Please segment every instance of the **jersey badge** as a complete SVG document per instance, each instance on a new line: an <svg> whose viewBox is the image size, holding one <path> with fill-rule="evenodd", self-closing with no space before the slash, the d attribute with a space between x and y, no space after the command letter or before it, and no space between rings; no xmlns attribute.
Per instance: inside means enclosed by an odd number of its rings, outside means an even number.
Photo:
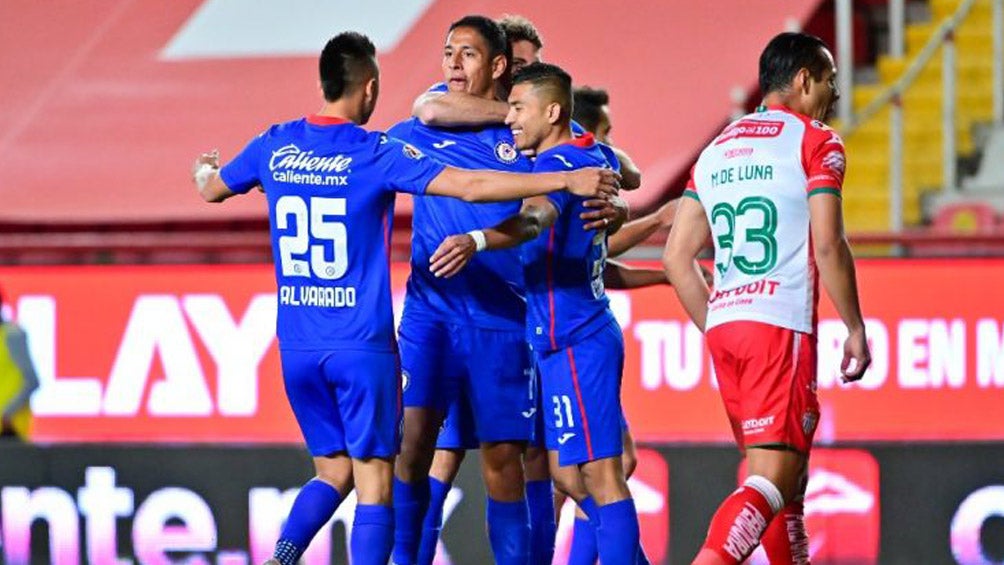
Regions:
<svg viewBox="0 0 1004 565"><path fill-rule="evenodd" d="M514 163L519 159L519 154L513 145L505 141L499 141L495 147L495 155L499 161L508 164Z"/></svg>

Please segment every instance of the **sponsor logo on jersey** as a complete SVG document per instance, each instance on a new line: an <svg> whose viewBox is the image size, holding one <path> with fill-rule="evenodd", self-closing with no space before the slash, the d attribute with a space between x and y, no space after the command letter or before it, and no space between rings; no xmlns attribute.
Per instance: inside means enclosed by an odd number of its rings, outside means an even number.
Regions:
<svg viewBox="0 0 1004 565"><path fill-rule="evenodd" d="M515 147L512 144L505 141L499 141L495 147L495 154L497 159L502 162L508 164L514 163L519 159L519 154Z"/></svg>
<svg viewBox="0 0 1004 565"><path fill-rule="evenodd" d="M743 147L739 148L734 148L726 150L724 154L725 159L730 159L751 156L754 152L754 148L750 147Z"/></svg>
<svg viewBox="0 0 1004 565"><path fill-rule="evenodd" d="M402 391L406 391L409 387L411 382L411 378L409 373L405 370L401 370L402 387Z"/></svg>
<svg viewBox="0 0 1004 565"><path fill-rule="evenodd" d="M822 160L822 165L826 168L838 173L842 177L845 171L846 161L843 152L839 150L833 150L824 156Z"/></svg>
<svg viewBox="0 0 1004 565"><path fill-rule="evenodd" d="M348 170L352 162L352 158L341 154L332 156L315 156L313 151L303 151L294 144L289 144L273 152L269 164L270 171L281 169L309 173L341 173Z"/></svg>
<svg viewBox="0 0 1004 565"><path fill-rule="evenodd" d="M433 147L437 149L444 149L448 147L456 144L456 141L450 140L444 140L440 142L433 143Z"/></svg>
<svg viewBox="0 0 1004 565"><path fill-rule="evenodd" d="M405 143L402 150L405 156L409 158L417 160L421 159L425 156L419 149L414 146L410 144Z"/></svg>
<svg viewBox="0 0 1004 565"><path fill-rule="evenodd" d="M532 407L527 410L522 412L522 416L528 419L533 417L536 413L536 407Z"/></svg>
<svg viewBox="0 0 1004 565"><path fill-rule="evenodd" d="M743 119L727 127L714 142L715 145L719 145L733 139L742 138L770 138L779 136L784 128L785 122L777 120L769 120Z"/></svg>

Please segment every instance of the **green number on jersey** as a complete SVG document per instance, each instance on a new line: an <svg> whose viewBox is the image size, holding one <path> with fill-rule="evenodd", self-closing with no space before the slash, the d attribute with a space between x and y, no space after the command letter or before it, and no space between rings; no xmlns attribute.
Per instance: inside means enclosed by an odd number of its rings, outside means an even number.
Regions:
<svg viewBox="0 0 1004 565"><path fill-rule="evenodd" d="M732 263L743 273L749 275L762 275L773 269L777 262L777 241L775 237L778 217L776 206L770 199L760 196L743 198L735 208L724 202L716 204L711 210L711 222L713 227L719 218L725 218L725 232L717 236L719 260L715 266L722 275ZM763 223L757 227L746 227L745 232L745 241L749 243L759 243L763 248L763 256L758 260L750 260L746 254L734 255L734 235L736 219L751 211L760 211L763 216Z"/></svg>

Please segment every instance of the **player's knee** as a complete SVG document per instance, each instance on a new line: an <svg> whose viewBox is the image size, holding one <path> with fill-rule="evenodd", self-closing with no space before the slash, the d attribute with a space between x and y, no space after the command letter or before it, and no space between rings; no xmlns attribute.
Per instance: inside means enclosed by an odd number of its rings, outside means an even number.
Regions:
<svg viewBox="0 0 1004 565"><path fill-rule="evenodd" d="M586 463L581 467L583 480L586 488L590 495L601 505L625 499L631 497L627 486L623 465L619 456L606 458Z"/></svg>

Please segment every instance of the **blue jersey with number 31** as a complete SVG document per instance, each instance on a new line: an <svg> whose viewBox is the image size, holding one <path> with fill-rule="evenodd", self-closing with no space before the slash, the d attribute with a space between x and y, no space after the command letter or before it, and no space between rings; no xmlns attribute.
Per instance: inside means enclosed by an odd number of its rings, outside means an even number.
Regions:
<svg viewBox="0 0 1004 565"><path fill-rule="evenodd" d="M606 232L602 230L585 230L580 214L585 210L582 204L585 199L566 191L550 193L547 197L558 213L555 223L537 237L520 247L527 289L527 338L536 351L551 351L569 347L613 320L604 288L603 277L607 251ZM535 162L534 172L569 171L587 167L612 167L610 150L595 141L590 133L539 153Z"/></svg>
<svg viewBox="0 0 1004 565"><path fill-rule="evenodd" d="M386 351L395 350L389 268L389 250L395 191L423 194L428 184L444 169L444 165L423 155L416 149L378 132L369 132L356 125L336 118L313 116L269 127L219 172L222 180L235 193L243 193L260 184L264 188L268 203L271 238L278 290L277 334L282 349L325 350L340 348Z"/></svg>

